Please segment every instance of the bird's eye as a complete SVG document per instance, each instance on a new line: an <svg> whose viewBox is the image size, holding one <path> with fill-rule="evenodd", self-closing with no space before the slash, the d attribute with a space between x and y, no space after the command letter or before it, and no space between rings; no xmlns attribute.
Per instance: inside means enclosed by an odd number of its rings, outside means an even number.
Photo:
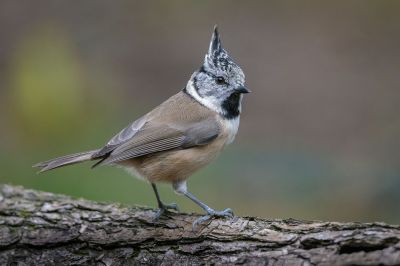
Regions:
<svg viewBox="0 0 400 266"><path fill-rule="evenodd" d="M220 77L216 77L216 83L219 85L226 84L226 82L224 78L225 77L218 76Z"/></svg>

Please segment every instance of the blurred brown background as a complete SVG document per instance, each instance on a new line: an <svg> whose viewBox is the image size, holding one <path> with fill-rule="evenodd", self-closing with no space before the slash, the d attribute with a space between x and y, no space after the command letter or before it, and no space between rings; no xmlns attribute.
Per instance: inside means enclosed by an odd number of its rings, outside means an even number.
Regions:
<svg viewBox="0 0 400 266"><path fill-rule="evenodd" d="M31 164L53 157L99 147L122 128L182 88L194 70L200 66L205 54L214 24L219 24L224 46L244 69L248 86L254 93L245 96L240 130L235 143L227 148L217 161L191 178L188 185L192 192L215 208L231 207L240 215L255 215L272 218L291 217L309 219L400 222L400 88L400 1L253 1L16 1L9 0L0 2L0 183L9 183L91 199L155 206L155 200L149 185L139 181L117 168L100 168L90 171L90 164L61 169L37 176ZM175 195L168 186L163 186L161 193L165 201L177 201L184 211L201 211L190 202Z"/></svg>

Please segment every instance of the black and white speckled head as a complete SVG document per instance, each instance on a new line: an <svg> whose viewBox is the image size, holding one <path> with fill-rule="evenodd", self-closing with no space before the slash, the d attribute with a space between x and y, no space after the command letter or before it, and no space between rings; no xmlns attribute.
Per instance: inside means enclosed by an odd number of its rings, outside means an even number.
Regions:
<svg viewBox="0 0 400 266"><path fill-rule="evenodd" d="M245 76L241 68L234 62L225 49L223 49L217 28L215 26L207 54L203 64L198 71L194 72L189 81L185 91L202 104L212 109L229 119L238 117L240 115L242 94L250 92L244 86L245 80Z"/></svg>

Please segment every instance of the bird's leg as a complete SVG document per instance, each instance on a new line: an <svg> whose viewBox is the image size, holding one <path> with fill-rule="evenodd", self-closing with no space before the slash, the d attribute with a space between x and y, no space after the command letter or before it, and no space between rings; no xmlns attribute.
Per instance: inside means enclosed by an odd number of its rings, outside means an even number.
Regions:
<svg viewBox="0 0 400 266"><path fill-rule="evenodd" d="M164 204L161 200L156 186L154 183L151 183L154 193L155 193L159 209L157 211L155 219L157 220L164 214L169 210L172 210L179 211L178 205L175 203L168 204Z"/></svg>
<svg viewBox="0 0 400 266"><path fill-rule="evenodd" d="M233 211L229 208L226 209L221 211L217 211L211 208L189 192L187 190L186 182L180 182L172 184L177 193L185 195L187 197L207 212L207 215L203 216L199 218L194 221L192 226L194 231L198 225L209 220L214 217L224 217L233 218L234 216Z"/></svg>
<svg viewBox="0 0 400 266"><path fill-rule="evenodd" d="M221 211L217 211L209 207L209 206L202 202L198 199L192 194L187 191L183 194L190 199L198 205L207 212L207 215L201 217L195 220L192 225L194 230L195 230L198 225L209 220L214 217L220 217L225 218L223 217L233 218L234 216L232 209L228 208Z"/></svg>

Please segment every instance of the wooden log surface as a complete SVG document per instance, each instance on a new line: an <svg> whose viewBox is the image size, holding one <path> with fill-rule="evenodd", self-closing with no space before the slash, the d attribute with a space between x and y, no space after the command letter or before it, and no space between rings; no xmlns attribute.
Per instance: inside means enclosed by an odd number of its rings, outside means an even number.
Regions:
<svg viewBox="0 0 400 266"><path fill-rule="evenodd" d="M383 223L374 223L303 221L291 219L283 220L275 220L252 217L236 217L232 219L215 219L199 227L196 231L192 231L192 222L200 216L196 214L182 214L170 213L159 221L154 221L155 211L149 208L122 206L118 204L101 203L6 185L0 186L0 265L172 265L236 264L255 265L400 265L400 227Z"/></svg>

